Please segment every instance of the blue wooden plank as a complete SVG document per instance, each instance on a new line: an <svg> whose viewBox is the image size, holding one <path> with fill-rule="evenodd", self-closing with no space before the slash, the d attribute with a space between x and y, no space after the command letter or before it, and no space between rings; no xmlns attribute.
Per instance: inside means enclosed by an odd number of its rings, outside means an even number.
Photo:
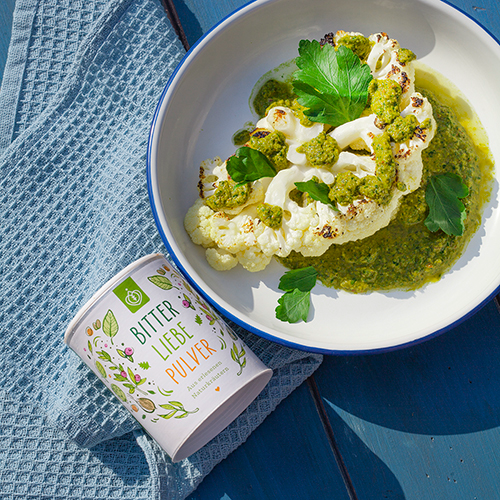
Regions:
<svg viewBox="0 0 500 500"><path fill-rule="evenodd" d="M0 82L1 82L6 61L9 44L10 42L13 12L15 5L15 0L2 0L0 3Z"/></svg>
<svg viewBox="0 0 500 500"><path fill-rule="evenodd" d="M390 353L355 357L327 356L316 377L334 432L359 498L444 499L495 499L500 491L500 476L497 472L500 464L500 315L494 303L490 303L466 322L444 335L414 347Z"/></svg>
<svg viewBox="0 0 500 500"><path fill-rule="evenodd" d="M447 2L461 10L480 24L499 39L500 33L500 4L495 0L453 0Z"/></svg>
<svg viewBox="0 0 500 500"><path fill-rule="evenodd" d="M348 500L348 496L341 476L333 455L325 437L319 417L306 384L303 384L286 399L277 408L249 438L246 442L216 467L189 498L189 500L223 499L228 500L262 500L293 499L314 500L323 499Z"/></svg>
<svg viewBox="0 0 500 500"><path fill-rule="evenodd" d="M189 41L192 45L200 35L207 31L225 17L241 6L249 3L249 0L219 0L215 1L197 0L173 0L176 9Z"/></svg>

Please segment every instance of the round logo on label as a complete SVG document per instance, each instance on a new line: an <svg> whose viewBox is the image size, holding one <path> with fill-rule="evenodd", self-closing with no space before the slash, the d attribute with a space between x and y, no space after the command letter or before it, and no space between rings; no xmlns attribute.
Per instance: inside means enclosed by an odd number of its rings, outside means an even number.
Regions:
<svg viewBox="0 0 500 500"><path fill-rule="evenodd" d="M142 303L142 293L138 290L127 290L127 294L125 298L125 301L128 305L132 306L136 306Z"/></svg>

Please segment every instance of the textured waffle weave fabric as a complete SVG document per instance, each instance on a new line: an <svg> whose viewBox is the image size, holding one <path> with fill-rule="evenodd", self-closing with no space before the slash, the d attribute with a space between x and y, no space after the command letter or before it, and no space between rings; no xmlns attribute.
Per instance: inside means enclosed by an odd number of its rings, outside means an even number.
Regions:
<svg viewBox="0 0 500 500"><path fill-rule="evenodd" d="M134 420L62 340L68 322L101 285L135 259L150 253L165 252L149 207L145 174L146 143L154 108L167 79L185 54L158 0L17 0L11 45L0 93L0 212L2 219L0 238L0 318L1 330L0 371L3 380L0 395L0 497L41 499L186 498L215 465L241 444L275 407L319 366L322 357L281 347L236 328L246 343L275 373L266 389L241 416L201 451L175 465L141 429Z"/></svg>

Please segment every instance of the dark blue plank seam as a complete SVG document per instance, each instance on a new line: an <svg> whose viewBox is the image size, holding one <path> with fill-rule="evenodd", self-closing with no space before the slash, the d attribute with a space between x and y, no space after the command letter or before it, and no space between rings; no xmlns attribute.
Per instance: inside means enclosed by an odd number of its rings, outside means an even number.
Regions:
<svg viewBox="0 0 500 500"><path fill-rule="evenodd" d="M350 500L358 500L358 497L344 461L336 441L332 427L325 408L318 388L314 376L314 374L307 379L307 383L326 435L331 449L348 493Z"/></svg>
<svg viewBox="0 0 500 500"><path fill-rule="evenodd" d="M163 7L173 27L175 32L187 52L190 47L186 34L184 30L176 9L174 5L173 0L160 0Z"/></svg>

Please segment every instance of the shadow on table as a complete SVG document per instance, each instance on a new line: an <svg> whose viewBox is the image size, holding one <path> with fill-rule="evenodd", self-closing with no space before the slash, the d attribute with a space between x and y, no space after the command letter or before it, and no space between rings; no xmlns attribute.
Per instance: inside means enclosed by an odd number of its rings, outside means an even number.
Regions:
<svg viewBox="0 0 500 500"><path fill-rule="evenodd" d="M361 419L388 428L416 434L443 435L470 433L500 426L500 314L492 300L475 315L454 329L440 336L416 346L388 353L353 357L327 356L316 378L323 397L339 408Z"/></svg>
<svg viewBox="0 0 500 500"><path fill-rule="evenodd" d="M325 399L324 403L331 426L338 438L343 461L346 465L357 499L381 499L402 500L406 498L401 486L396 476L384 461L375 454L346 423L338 413L336 408L332 407L329 401Z"/></svg>

